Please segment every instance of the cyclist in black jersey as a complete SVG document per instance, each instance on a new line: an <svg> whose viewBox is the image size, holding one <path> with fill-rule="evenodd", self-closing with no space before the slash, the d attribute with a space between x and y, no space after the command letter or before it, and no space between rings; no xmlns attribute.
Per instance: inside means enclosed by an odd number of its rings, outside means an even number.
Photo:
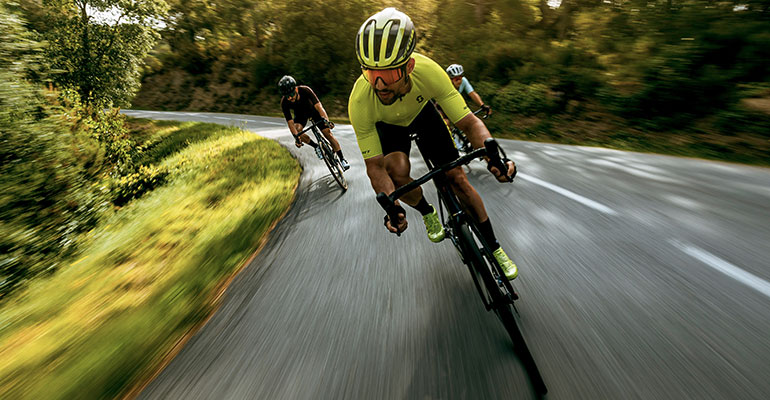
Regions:
<svg viewBox="0 0 770 400"><path fill-rule="evenodd" d="M296 146L301 147L305 142L315 149L316 154L319 159L323 159L320 147L305 133L297 136L303 129L309 118L315 121L321 121L318 125L326 139L330 142L334 151L338 157L344 170L350 169L350 165L344 157L340 145L331 132L333 125L329 120L326 112L318 98L311 88L305 85L298 85L293 77L286 75L280 79L278 86L282 96L281 107L289 128L295 139Z"/></svg>
<svg viewBox="0 0 770 400"><path fill-rule="evenodd" d="M484 140L491 137L483 122L473 115L443 69L431 59L414 52L416 35L412 21L407 15L393 8L386 8L366 20L359 30L356 39L356 53L363 72L354 85L349 101L348 111L365 163L369 179L375 192L392 193L396 187L411 183L409 155L411 133L415 132L426 145L427 156L439 166L460 157L453 144L449 130L431 100L435 100L442 107L453 123L468 134L475 149L483 146ZM519 271L497 242L482 200L469 181L462 168L458 166L446 173L459 199L468 207L469 211L479 223L481 233L492 248L495 257L504 270L508 279L514 279ZM436 242L443 240L445 233L435 208L429 204L419 187L402 197L402 201L421 212L430 240ZM499 167L489 164L488 168L502 183L515 175L515 163L505 158ZM400 206L397 222L386 218L386 228L392 232L402 232L407 226L405 211Z"/></svg>

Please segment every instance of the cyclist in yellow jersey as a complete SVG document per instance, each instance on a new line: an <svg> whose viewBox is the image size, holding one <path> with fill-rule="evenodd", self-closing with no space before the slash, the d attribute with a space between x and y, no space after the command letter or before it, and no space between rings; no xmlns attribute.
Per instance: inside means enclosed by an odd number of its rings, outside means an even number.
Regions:
<svg viewBox="0 0 770 400"><path fill-rule="evenodd" d="M369 179L375 192L392 193L396 187L411 183L409 155L411 144L409 134L415 131L423 143L431 143L425 149L426 155L437 165L448 163L459 156L447 127L431 100L435 100L454 124L468 134L475 149L483 146L483 141L491 136L483 123L471 113L461 95L453 86L443 68L429 58L414 52L416 35L412 21L407 15L393 8L386 8L367 19L359 30L356 39L356 52L363 72L354 85L350 96L348 112L364 159ZM482 200L460 166L446 173L458 197L478 221L482 235L493 248L493 253L509 279L516 278L518 269L497 242ZM441 242L445 234L435 208L426 201L420 187L402 197L403 201L421 213L431 242ZM506 159L500 166L489 165L488 169L502 182L515 175L516 169L512 161ZM398 221L386 220L386 228L392 232L402 232L407 226L405 211L400 205Z"/></svg>

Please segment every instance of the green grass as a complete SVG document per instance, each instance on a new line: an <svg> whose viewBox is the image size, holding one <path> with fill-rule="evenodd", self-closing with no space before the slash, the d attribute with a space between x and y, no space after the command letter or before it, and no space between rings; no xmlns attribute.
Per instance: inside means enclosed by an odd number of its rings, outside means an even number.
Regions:
<svg viewBox="0 0 770 400"><path fill-rule="evenodd" d="M149 376L173 347L212 312L224 284L252 254L269 229L290 205L301 169L287 151L274 142L237 129L208 124L140 121L147 139L154 143L147 158L174 171L170 182L117 211L89 234L79 257L50 278L35 282L4 305L0 319L0 399L93 399L118 397Z"/></svg>

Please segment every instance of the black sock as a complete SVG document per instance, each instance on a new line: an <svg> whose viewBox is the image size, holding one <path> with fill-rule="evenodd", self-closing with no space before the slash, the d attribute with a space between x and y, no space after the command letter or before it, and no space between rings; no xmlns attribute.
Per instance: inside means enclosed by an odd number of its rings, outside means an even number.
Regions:
<svg viewBox="0 0 770 400"><path fill-rule="evenodd" d="M335 153L338 155L338 156L340 160L344 160L345 159L343 155L341 148L340 150Z"/></svg>
<svg viewBox="0 0 770 400"><path fill-rule="evenodd" d="M307 144L314 148L317 148L318 146L318 144L311 139L310 140Z"/></svg>
<svg viewBox="0 0 770 400"><path fill-rule="evenodd" d="M424 216L433 212L434 212L434 208L428 203L424 196L423 196L416 206L411 206L414 208Z"/></svg>
<svg viewBox="0 0 770 400"><path fill-rule="evenodd" d="M491 250L494 251L500 247L500 245L497 240L494 233L489 217L486 221L478 223L479 230L484 239L490 247Z"/></svg>

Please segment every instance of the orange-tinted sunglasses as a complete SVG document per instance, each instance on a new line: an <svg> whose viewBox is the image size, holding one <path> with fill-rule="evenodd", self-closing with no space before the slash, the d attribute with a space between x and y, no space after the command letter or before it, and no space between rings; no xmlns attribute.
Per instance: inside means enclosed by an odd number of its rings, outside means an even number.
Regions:
<svg viewBox="0 0 770 400"><path fill-rule="evenodd" d="M388 86L393 84L399 81L405 74L405 68L403 67L392 69L379 70L369 69L363 69L363 73L366 80L372 84L376 84L377 80L381 79L384 85Z"/></svg>

